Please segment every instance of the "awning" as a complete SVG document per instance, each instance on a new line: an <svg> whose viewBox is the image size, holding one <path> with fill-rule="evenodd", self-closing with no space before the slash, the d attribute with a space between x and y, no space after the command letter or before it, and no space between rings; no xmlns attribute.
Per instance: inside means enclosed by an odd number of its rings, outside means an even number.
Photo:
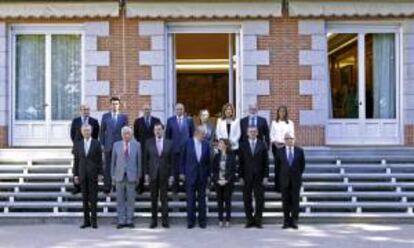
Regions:
<svg viewBox="0 0 414 248"><path fill-rule="evenodd" d="M213 1L148 1L128 2L127 7L127 17L154 18L232 18L257 18L278 17L282 15L282 0L276 0L226 1Z"/></svg>
<svg viewBox="0 0 414 248"><path fill-rule="evenodd" d="M25 2L20 1L15 3L7 2L0 3L0 18L42 18L59 17L63 18L86 17L117 17L119 13L118 8L118 4L116 1L112 2L82 1L48 2L38 2L40 1L32 2L29 1Z"/></svg>
<svg viewBox="0 0 414 248"><path fill-rule="evenodd" d="M289 15L292 16L310 17L327 16L408 16L414 14L414 0L289 0Z"/></svg>

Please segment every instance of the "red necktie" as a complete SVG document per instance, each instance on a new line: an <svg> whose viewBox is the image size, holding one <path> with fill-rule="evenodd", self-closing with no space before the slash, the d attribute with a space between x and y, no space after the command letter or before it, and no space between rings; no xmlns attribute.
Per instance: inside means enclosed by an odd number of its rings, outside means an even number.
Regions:
<svg viewBox="0 0 414 248"><path fill-rule="evenodd" d="M126 146L124 151L124 155L126 159L129 159L129 152L128 143L127 141Z"/></svg>

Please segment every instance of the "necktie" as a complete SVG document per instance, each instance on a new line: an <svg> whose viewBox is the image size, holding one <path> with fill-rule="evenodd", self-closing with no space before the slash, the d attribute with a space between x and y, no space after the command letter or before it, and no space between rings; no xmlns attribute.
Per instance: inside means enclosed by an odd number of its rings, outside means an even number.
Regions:
<svg viewBox="0 0 414 248"><path fill-rule="evenodd" d="M150 126L150 121L149 117L146 117L146 124L149 129Z"/></svg>
<svg viewBox="0 0 414 248"><path fill-rule="evenodd" d="M87 117L83 117L82 124L86 124L87 122Z"/></svg>
<svg viewBox="0 0 414 248"><path fill-rule="evenodd" d="M255 142L253 139L251 142L251 153L254 154L255 146Z"/></svg>
<svg viewBox="0 0 414 248"><path fill-rule="evenodd" d="M116 125L117 119L117 114L115 113L113 113L112 122L113 120L114 125Z"/></svg>
<svg viewBox="0 0 414 248"><path fill-rule="evenodd" d="M254 123L254 117L250 117L250 126L255 126Z"/></svg>
<svg viewBox="0 0 414 248"><path fill-rule="evenodd" d="M161 139L157 139L157 147L158 155L161 156L162 152L162 146L161 148L162 143L161 145L162 140Z"/></svg>
<svg viewBox="0 0 414 248"><path fill-rule="evenodd" d="M89 148L88 145L88 141L85 141L84 144L85 155L89 154L88 153Z"/></svg>
<svg viewBox="0 0 414 248"><path fill-rule="evenodd" d="M178 121L180 131L181 130L182 124L182 118L179 118Z"/></svg>
<svg viewBox="0 0 414 248"><path fill-rule="evenodd" d="M294 159L293 155L292 148L288 148L289 150L288 161L290 166L292 166L293 162L293 157Z"/></svg>
<svg viewBox="0 0 414 248"><path fill-rule="evenodd" d="M129 142L125 143L125 146L124 155L126 159L129 159L129 148L128 143Z"/></svg>

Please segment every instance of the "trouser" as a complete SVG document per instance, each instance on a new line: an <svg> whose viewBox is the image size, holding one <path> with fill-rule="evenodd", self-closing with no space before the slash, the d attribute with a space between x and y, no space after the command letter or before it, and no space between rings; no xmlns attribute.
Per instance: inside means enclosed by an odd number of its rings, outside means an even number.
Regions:
<svg viewBox="0 0 414 248"><path fill-rule="evenodd" d="M126 177L121 181L116 183L117 210L118 218L118 224L132 224L134 215L136 190L135 191L136 182L132 182L128 181Z"/></svg>
<svg viewBox="0 0 414 248"><path fill-rule="evenodd" d="M105 165L104 172L104 191L105 193L109 193L111 190L112 185L111 164L112 154L112 150L110 151L105 151L104 154Z"/></svg>
<svg viewBox="0 0 414 248"><path fill-rule="evenodd" d="M277 167L275 162L275 164L275 186L274 184L276 193L277 192L281 192L280 187L279 171L279 167L278 166ZM274 161L276 161L278 154L278 150L282 148L279 148L274 145L272 145L272 152L274 159Z"/></svg>
<svg viewBox="0 0 414 248"><path fill-rule="evenodd" d="M226 221L230 221L231 219L231 203L232 197L233 185L229 183L226 184L222 186L218 184L216 184L216 190L218 209L218 213L219 221L223 221L224 220L223 216L225 211L226 215Z"/></svg>
<svg viewBox="0 0 414 248"><path fill-rule="evenodd" d="M158 198L160 198L161 204L162 222L167 224L168 220L168 178L161 180L159 173L158 173L157 177L153 179L152 178L150 183L151 201L151 208L152 220L153 222L157 222L158 216Z"/></svg>
<svg viewBox="0 0 414 248"><path fill-rule="evenodd" d="M96 224L97 220L97 204L98 186L98 182L97 178L91 177L87 177L82 179L80 183L80 187L82 194L83 213L84 215L84 224Z"/></svg>
<svg viewBox="0 0 414 248"><path fill-rule="evenodd" d="M300 186L293 186L291 182L287 185L289 186L284 187L281 189L282 199L282 206L284 215L284 219L285 223L287 223L293 220L297 221L299 217L300 205L299 207L300 197Z"/></svg>
<svg viewBox="0 0 414 248"><path fill-rule="evenodd" d="M243 198L246 218L249 223L254 223L261 224L263 211L264 207L264 188L262 182L263 181L258 179L260 178L253 178L253 180L249 182L249 181L245 182L244 188L243 191ZM254 193L255 203L256 208L254 212L252 202L253 197L253 193Z"/></svg>
<svg viewBox="0 0 414 248"><path fill-rule="evenodd" d="M173 152L172 171L173 171L174 183L172 188L173 192L178 192L182 190L180 187L180 182L179 178L180 172L180 167L181 153L179 152L175 152L174 154Z"/></svg>
<svg viewBox="0 0 414 248"><path fill-rule="evenodd" d="M186 184L187 201L187 221L188 225L193 225L195 224L196 216L196 211L198 211L198 222L200 226L206 225L206 185L201 183L199 179L197 179L195 183L191 185L190 184ZM196 207L196 201L198 206Z"/></svg>

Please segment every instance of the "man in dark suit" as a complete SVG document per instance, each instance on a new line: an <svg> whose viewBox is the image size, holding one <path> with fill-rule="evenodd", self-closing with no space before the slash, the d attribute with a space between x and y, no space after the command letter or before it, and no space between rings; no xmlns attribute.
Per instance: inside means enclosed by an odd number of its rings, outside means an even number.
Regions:
<svg viewBox="0 0 414 248"><path fill-rule="evenodd" d="M299 207L300 197L300 191L302 183L302 175L305 169L305 157L303 149L295 145L295 140L293 134L287 133L285 136L285 147L278 149L278 156L276 157L275 164L279 172L280 189L281 189L284 218L284 223L282 229L291 228L297 229L298 227L297 222L299 217L300 205Z"/></svg>
<svg viewBox="0 0 414 248"><path fill-rule="evenodd" d="M210 147L208 143L204 138L205 132L203 127L199 126L194 133L194 137L188 140L185 145L182 153L182 157L180 169L180 176L181 180L185 181L185 185L187 197L187 227L190 229L195 226L196 214L196 209L198 210L198 223L201 228L206 228L206 187L207 187L210 175ZM196 208L196 203L198 203Z"/></svg>
<svg viewBox="0 0 414 248"><path fill-rule="evenodd" d="M249 116L242 118L240 122L241 134L240 142L244 142L248 140L248 127L251 126L256 126L258 130L258 134L257 138L265 142L266 146L270 147L269 127L266 119L262 117L257 115L258 111L257 106L256 104L249 104Z"/></svg>
<svg viewBox="0 0 414 248"><path fill-rule="evenodd" d="M243 197L245 212L247 220L246 225L246 229L255 226L258 228L262 228L262 215L264 207L264 185L268 184L269 168L268 150L264 142L257 138L258 131L256 126L250 126L248 129L248 140L241 143L240 147L239 168L239 175L242 186L244 184L243 193ZM254 193L256 210L253 216L252 197L253 191Z"/></svg>
<svg viewBox="0 0 414 248"><path fill-rule="evenodd" d="M95 230L97 227L97 207L98 181L103 181L103 166L101 145L98 140L91 138L92 128L90 124L84 124L81 129L84 139L76 143L74 151L74 167L73 171L74 177L74 182L80 186L82 194L84 221L83 225L79 228L84 228L92 226Z"/></svg>
<svg viewBox="0 0 414 248"><path fill-rule="evenodd" d="M185 109L183 104L177 102L176 107L176 115L171 117L167 120L166 131L166 138L172 141L174 145L173 148L173 170L174 182L173 191L177 192L179 187L179 178L180 162L181 152L186 143L188 139L192 138L194 130L194 124L192 118L185 115Z"/></svg>
<svg viewBox="0 0 414 248"><path fill-rule="evenodd" d="M98 139L99 131L99 124L97 120L91 117L90 116L90 110L89 106L85 105L81 105L80 108L80 116L76 118L74 118L71 125L70 134L73 145L72 152L73 153L76 145L79 141L83 140L83 137L81 133L81 129L82 125L87 124L91 125L92 127L92 133L91 137L94 139ZM79 185L74 182L74 188L72 192L72 194L76 194L80 192L80 188Z"/></svg>
<svg viewBox="0 0 414 248"><path fill-rule="evenodd" d="M149 228L155 228L158 224L158 196L160 196L162 217L162 226L165 228L169 228L168 212L168 186L173 184L173 179L171 171L172 159L173 143L169 140L164 138L164 129L162 124L159 122L154 125L154 132L155 137L151 138L146 141L144 157L144 170L146 183L150 185L151 199L151 206L152 220Z"/></svg>
<svg viewBox="0 0 414 248"><path fill-rule="evenodd" d="M145 150L146 141L149 139L154 137L154 125L161 122L160 119L153 116L151 116L151 108L147 105L146 104L143 108L143 116L139 118L136 119L134 123L134 136L137 141L141 144L142 154L144 154ZM141 178L140 182L138 186L138 192L143 194L144 190L144 178Z"/></svg>
<svg viewBox="0 0 414 248"><path fill-rule="evenodd" d="M126 115L119 112L120 106L120 98L116 97L112 97L110 100L112 110L106 113L102 117L101 124L100 141L102 145L104 150L105 156L104 192L108 194L110 193L112 185L111 178L111 163L113 144L117 141L122 140L121 132L121 128L128 125L128 119Z"/></svg>

